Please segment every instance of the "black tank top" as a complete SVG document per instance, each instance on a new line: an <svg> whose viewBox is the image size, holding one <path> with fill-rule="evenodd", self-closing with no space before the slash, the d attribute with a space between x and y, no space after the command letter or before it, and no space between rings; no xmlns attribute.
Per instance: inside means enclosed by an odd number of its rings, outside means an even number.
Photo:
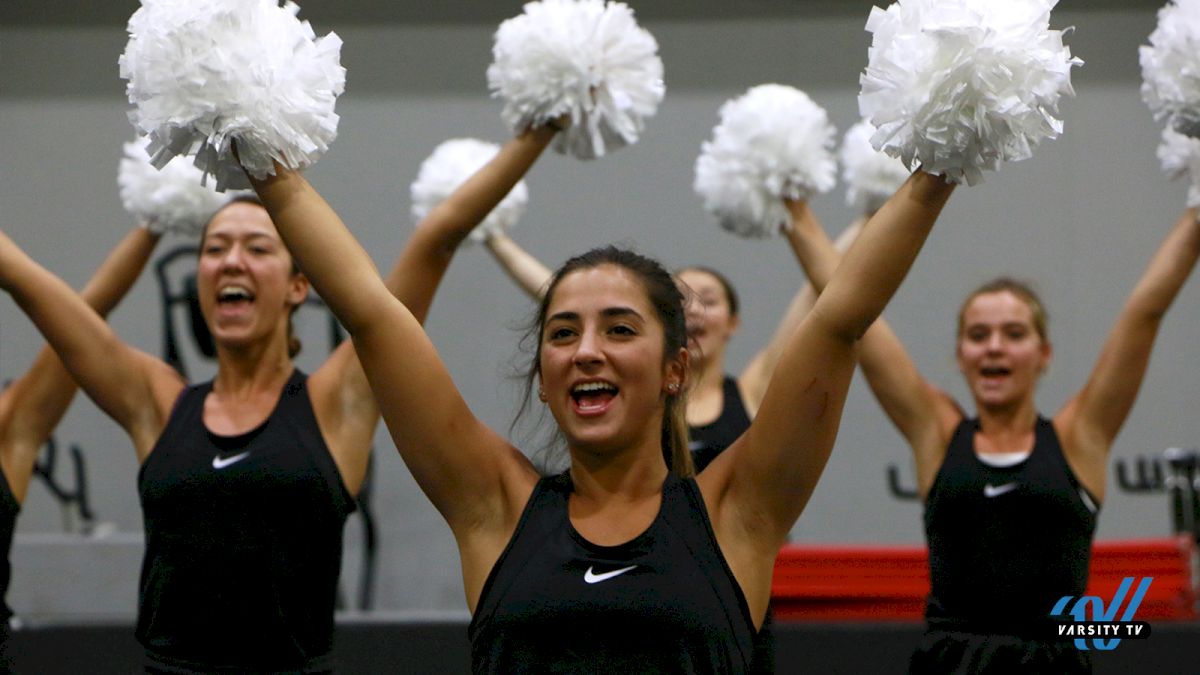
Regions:
<svg viewBox="0 0 1200 675"><path fill-rule="evenodd" d="M266 672L328 670L332 644L334 604L341 559L343 526L354 506L317 425L303 374L297 370L290 376L273 411L259 428L231 438L209 433L203 422L204 403L212 382L187 388L180 396L162 434L139 473L139 489L144 518L146 549L141 576L137 637L146 649L148 662L204 672L231 669Z"/></svg>
<svg viewBox="0 0 1200 675"><path fill-rule="evenodd" d="M9 618L13 617L13 612L7 603L7 591L9 587L11 576L11 551L16 520L21 508L11 490L7 477L0 471L0 544L3 548L3 558L0 562L0 623L7 624Z"/></svg>
<svg viewBox="0 0 1200 675"><path fill-rule="evenodd" d="M754 628L744 596L718 548L696 481L670 476L664 484L661 509L649 529L625 544L608 547L587 542L569 523L568 498L573 488L568 473L540 480L509 543L489 575L469 629L474 673L544 672L549 673L744 673L751 657Z"/></svg>
<svg viewBox="0 0 1200 675"><path fill-rule="evenodd" d="M689 427L689 447L692 452L695 471L698 473L738 438L749 428L751 421L743 402L736 379L726 375L722 383L723 401L721 413L711 424L695 427Z"/></svg>
<svg viewBox="0 0 1200 675"><path fill-rule="evenodd" d="M956 429L926 502L924 520L929 549L932 586L926 613L932 622L951 620L993 632L1044 635L1039 624L1063 595L1084 596L1098 501L1086 493L1069 466L1051 422L1039 416L1036 423L1034 447L1028 458L1012 467L993 467L980 461L973 450L978 420L964 420Z"/></svg>

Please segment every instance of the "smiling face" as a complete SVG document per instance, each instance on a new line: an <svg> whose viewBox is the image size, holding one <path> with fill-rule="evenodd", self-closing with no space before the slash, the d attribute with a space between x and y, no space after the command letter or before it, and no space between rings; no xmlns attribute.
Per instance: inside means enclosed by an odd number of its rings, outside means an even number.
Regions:
<svg viewBox="0 0 1200 675"><path fill-rule="evenodd" d="M683 290L688 300L686 307L687 327L692 363L699 368L708 363L721 363L726 347L740 325L739 317L734 312L728 292L724 284L715 275L700 269L688 268L679 272L676 277L687 288Z"/></svg>
<svg viewBox="0 0 1200 675"><path fill-rule="evenodd" d="M1006 409L1032 401L1038 379L1051 360L1051 346L1039 332L1031 305L1012 291L1003 290L977 294L966 304L961 315L960 332L956 350L958 363L978 407L982 409Z"/></svg>
<svg viewBox="0 0 1200 675"><path fill-rule="evenodd" d="M197 287L201 310L218 347L238 348L273 339L287 339L287 328L291 310L303 301L308 291L308 281L294 269L294 263L264 208L249 202L234 202L220 210L208 224L202 241L197 270Z"/></svg>
<svg viewBox="0 0 1200 675"><path fill-rule="evenodd" d="M683 385L687 364L686 350L682 348L665 360L664 328L645 288L634 273L613 263L573 270L560 279L547 303L546 319L541 329L538 368L546 402L571 448L588 452L612 452L631 447L650 445L659 453L666 396Z"/></svg>

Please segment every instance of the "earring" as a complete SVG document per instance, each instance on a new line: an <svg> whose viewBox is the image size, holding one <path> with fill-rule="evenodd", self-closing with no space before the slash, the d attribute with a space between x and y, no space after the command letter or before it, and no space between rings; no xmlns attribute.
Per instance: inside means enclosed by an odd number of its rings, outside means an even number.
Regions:
<svg viewBox="0 0 1200 675"><path fill-rule="evenodd" d="M678 394L680 387L678 383L673 382L668 384L667 388L669 393L673 395Z"/></svg>
<svg viewBox="0 0 1200 675"><path fill-rule="evenodd" d="M540 401L545 402L548 400L547 394L543 388L539 387L538 392L538 397Z"/></svg>

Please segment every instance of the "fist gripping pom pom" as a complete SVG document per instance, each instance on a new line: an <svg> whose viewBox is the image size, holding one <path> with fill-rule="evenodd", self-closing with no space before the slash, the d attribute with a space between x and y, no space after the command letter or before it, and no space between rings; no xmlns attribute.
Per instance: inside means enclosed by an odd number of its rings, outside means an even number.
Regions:
<svg viewBox="0 0 1200 675"><path fill-rule="evenodd" d="M216 190L251 187L243 171L261 179L274 174L274 161L296 170L312 165L326 150L336 136L338 119L333 106L344 88L345 72L339 62L341 40L334 33L317 39L308 23L297 20L298 7L290 1L280 7L276 0L144 0L127 24L130 39L119 61L121 76L127 80L127 95L135 108L129 115L137 129L152 139L148 148L153 164L160 168L177 155L196 155L195 165L206 175L216 176ZM235 140L240 165L233 153Z"/></svg>

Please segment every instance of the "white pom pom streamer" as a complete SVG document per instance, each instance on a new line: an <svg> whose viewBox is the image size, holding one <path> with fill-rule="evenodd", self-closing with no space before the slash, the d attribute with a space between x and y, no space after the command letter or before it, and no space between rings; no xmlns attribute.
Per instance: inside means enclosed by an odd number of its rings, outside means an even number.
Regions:
<svg viewBox="0 0 1200 675"><path fill-rule="evenodd" d="M1162 139L1157 151L1157 155L1161 162L1163 171L1173 180L1190 175L1191 183L1188 190L1188 207L1200 207L1200 139L1183 135L1167 127L1163 132Z"/></svg>
<svg viewBox="0 0 1200 675"><path fill-rule="evenodd" d="M1175 0L1159 10L1157 27L1149 37L1150 45L1140 47L1139 54L1143 75L1142 96L1158 119L1169 118L1171 126L1178 132L1194 137L1200 137L1200 0Z"/></svg>
<svg viewBox="0 0 1200 675"><path fill-rule="evenodd" d="M874 7L865 28L874 34L866 72L861 76L860 113L878 128L871 142L876 148L901 159L908 167L943 175L953 182L981 183L982 171L998 169L1000 162L1027 159L1038 142L1061 134L1063 123L1056 116L1060 97L1074 94L1070 81L1070 67L1081 64L1062 43L1062 31L1048 29L1050 10L1058 0L899 0L885 11Z"/></svg>
<svg viewBox="0 0 1200 675"><path fill-rule="evenodd" d="M486 71L490 90L505 102L501 118L515 133L568 116L571 126L555 140L555 150L590 160L637 141L647 118L654 115L664 95L663 68L653 36L637 25L632 10L623 3L598 0L543 0L526 4L523 14L500 23L493 47L494 61Z"/></svg>
<svg viewBox="0 0 1200 675"><path fill-rule="evenodd" d="M784 85L768 84L754 87L742 96L724 103L720 111L721 122L714 128L712 140L705 142L696 163L695 190L703 199L705 208L718 217L722 227L742 237L770 237L792 223L783 199L804 200L833 188L836 180L836 163L832 153L835 129L829 122L825 111L801 91Z"/></svg>
<svg viewBox="0 0 1200 675"><path fill-rule="evenodd" d="M413 217L418 223L435 207L447 198L464 182L480 169L498 153L499 146L476 139L463 138L448 140L439 145L421 165L417 178L410 187ZM471 233L471 240L481 242L493 234L511 228L523 215L528 202L528 188L522 179Z"/></svg>
<svg viewBox="0 0 1200 675"><path fill-rule="evenodd" d="M153 231L172 231L187 235L198 235L206 221L232 197L233 193L221 194L202 184L203 174L185 158L178 156L160 170L154 167L146 150L147 142L145 138L124 144L124 155L119 164L118 183L122 203L127 211L146 222Z"/></svg>
<svg viewBox="0 0 1200 675"><path fill-rule="evenodd" d="M844 136L840 152L843 182L847 185L846 203L865 213L872 213L878 210L906 180L910 173L901 161L876 150L871 145L870 140L875 131L875 127L865 120L854 125Z"/></svg>
<svg viewBox="0 0 1200 675"><path fill-rule="evenodd" d="M151 138L150 152L154 165L161 167L174 156L196 154L196 165L207 175L215 176L217 190L251 187L241 167L259 179L274 173L273 161L297 170L315 163L336 136L338 117L334 112L335 100L344 90L345 72L339 63L341 40L334 34L315 39L311 25L297 19L298 6L290 2L281 7L276 0L145 0L128 22L129 41L119 61L130 102L137 107L129 114L137 129ZM231 152L235 140L241 166Z"/></svg>

